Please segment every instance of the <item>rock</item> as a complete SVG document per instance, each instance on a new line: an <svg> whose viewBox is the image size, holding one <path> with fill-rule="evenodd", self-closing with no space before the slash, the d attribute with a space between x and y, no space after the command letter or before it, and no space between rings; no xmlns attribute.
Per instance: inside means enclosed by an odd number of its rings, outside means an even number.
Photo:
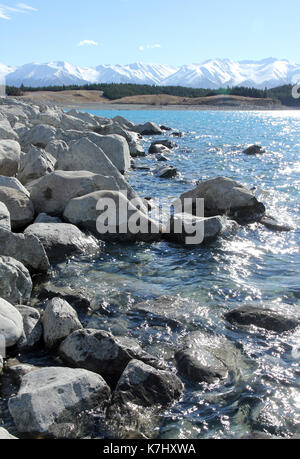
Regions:
<svg viewBox="0 0 300 459"><path fill-rule="evenodd" d="M98 191L79 198L72 199L65 208L64 215L65 220L76 225L85 230L91 231L95 236L102 240L115 241L124 241L129 242L158 240L161 236L161 229L158 223L152 220L145 214L136 208L122 193L115 191ZM136 229L131 226L129 222L139 221L139 227ZM107 210L104 210L108 201L111 207ZM108 215L109 221L105 222Z"/></svg>
<svg viewBox="0 0 300 459"><path fill-rule="evenodd" d="M45 149L46 152L49 153L57 160L69 150L69 146L68 145L65 141L57 139L55 139L50 141L47 145Z"/></svg>
<svg viewBox="0 0 300 459"><path fill-rule="evenodd" d="M13 188L0 187L0 199L6 206L10 214L11 222L11 226L13 231L22 229L34 221L34 209L33 204L28 196L21 192Z"/></svg>
<svg viewBox="0 0 300 459"><path fill-rule="evenodd" d="M121 116L117 116L112 119L115 123L117 123L125 129L130 130L134 129L135 125L135 124L125 118Z"/></svg>
<svg viewBox="0 0 300 459"><path fill-rule="evenodd" d="M85 195L103 189L115 189L117 185L113 177L105 177L105 176L86 171L56 171L51 174L45 176L29 185L32 200L37 213L44 212L48 214L57 216L62 215L66 206L71 199Z"/></svg>
<svg viewBox="0 0 300 459"><path fill-rule="evenodd" d="M183 391L184 386L177 376L169 371L155 369L141 361L137 360L131 360L125 369L118 383L113 396L112 404L132 404L144 407L152 407L156 405L163 407L168 406L180 397Z"/></svg>
<svg viewBox="0 0 300 459"><path fill-rule="evenodd" d="M142 135L160 135L164 132L154 123L152 122L148 122L142 125L135 125L134 127L134 131L137 132Z"/></svg>
<svg viewBox="0 0 300 459"><path fill-rule="evenodd" d="M45 112L39 114L35 119L31 120L33 124L38 125L47 125L52 126L58 129L61 125L61 117L58 112L52 109L48 108Z"/></svg>
<svg viewBox="0 0 300 459"><path fill-rule="evenodd" d="M227 378L231 372L239 371L242 366L239 362L241 361L241 356L239 350L225 338L217 335L210 335L200 332L192 332L187 337L184 342L182 349L177 352L175 356L179 372L192 383L200 383L205 382L210 384L222 379Z"/></svg>
<svg viewBox="0 0 300 459"><path fill-rule="evenodd" d="M46 284L38 293L39 300L50 300L57 297L62 299L69 303L73 307L76 309L82 309L86 311L90 310L91 304L91 299L89 293L86 291L79 290L75 290L69 287L58 287L50 284Z"/></svg>
<svg viewBox="0 0 300 459"><path fill-rule="evenodd" d="M89 133L87 138L100 148L105 154L116 168L123 174L130 168L130 152L128 144L124 137L115 134L102 136L97 134ZM100 174L105 172L99 171Z"/></svg>
<svg viewBox="0 0 300 459"><path fill-rule="evenodd" d="M141 144L134 140L131 140L129 143L129 148L131 157L135 158L138 157L145 157L146 155L145 151Z"/></svg>
<svg viewBox="0 0 300 459"><path fill-rule="evenodd" d="M18 348L22 351L34 348L40 341L42 337L43 332L43 328L40 319L40 314L38 310L31 307L20 305L22 306L15 306L20 313L23 319L23 333L18 343Z"/></svg>
<svg viewBox="0 0 300 459"><path fill-rule="evenodd" d="M171 131L172 129L171 128L164 125L160 126L160 129L164 131Z"/></svg>
<svg viewBox="0 0 300 459"><path fill-rule="evenodd" d="M81 112L74 109L72 109L67 113L68 115L74 117L72 118L77 118L81 120L87 124L91 126L98 126L99 123L98 122L95 116L89 113L85 112Z"/></svg>
<svg viewBox="0 0 300 459"><path fill-rule="evenodd" d="M82 120L76 117L74 117L64 113L61 117L60 128L66 131L69 130L74 130L83 131L87 129L91 129L93 127L88 124Z"/></svg>
<svg viewBox="0 0 300 459"><path fill-rule="evenodd" d="M1 376L3 369L3 358L1 354L0 352L0 355L0 376ZM3 351L0 347L0 351L1 352L5 351L4 350Z"/></svg>
<svg viewBox="0 0 300 459"><path fill-rule="evenodd" d="M56 162L56 160L51 154L37 148L32 145L29 151L21 162L20 170L18 174L18 178L22 184L26 184L41 177L54 171Z"/></svg>
<svg viewBox="0 0 300 459"><path fill-rule="evenodd" d="M252 145L243 151L243 153L248 154L246 155L251 155L262 154L266 152L264 148L262 146L256 145Z"/></svg>
<svg viewBox="0 0 300 459"><path fill-rule="evenodd" d="M29 197L30 197L30 194L28 190L21 184L17 178L13 177L0 176L0 187L12 188L24 194Z"/></svg>
<svg viewBox="0 0 300 459"><path fill-rule="evenodd" d="M258 222L265 226L269 229L273 231L288 232L293 230L294 229L290 226L282 223L280 223L274 218L269 216L263 216Z"/></svg>
<svg viewBox="0 0 300 459"><path fill-rule="evenodd" d="M36 147L45 149L48 144L53 140L55 140L56 136L56 129L52 126L44 125L40 124L42 125L37 125L30 129L25 135L21 137L21 141L22 151L28 152L32 145L36 146Z"/></svg>
<svg viewBox="0 0 300 459"><path fill-rule="evenodd" d="M128 131L121 126L117 123L116 123L111 120L109 120L109 122L104 125L97 126L97 127L93 129L94 133L97 135L107 136L108 135L117 135L123 137L128 143L137 138L136 134L133 133Z"/></svg>
<svg viewBox="0 0 300 459"><path fill-rule="evenodd" d="M45 213L40 213L35 220L34 223L63 223L61 219L57 217L53 217Z"/></svg>
<svg viewBox="0 0 300 459"><path fill-rule="evenodd" d="M173 132L170 134L174 137L181 138L183 137L183 133L181 132Z"/></svg>
<svg viewBox="0 0 300 459"><path fill-rule="evenodd" d="M47 348L55 348L66 338L73 332L83 328L78 318L76 311L64 300L60 298L52 298L47 304L43 318L44 336L44 340Z"/></svg>
<svg viewBox="0 0 300 459"><path fill-rule="evenodd" d="M219 236L223 229L223 218L219 216L206 218L196 217L190 214L184 213L179 214L175 214L171 216L169 224L164 236L169 241L182 244L192 245L196 245L216 239Z"/></svg>
<svg viewBox="0 0 300 459"><path fill-rule="evenodd" d="M164 162L168 161L168 158L162 154L156 154L155 157L157 161Z"/></svg>
<svg viewBox="0 0 300 459"><path fill-rule="evenodd" d="M158 177L160 178L164 178L169 179L167 178L172 178L176 177L178 173L176 168L175 168L172 166L160 166L154 170L154 174Z"/></svg>
<svg viewBox="0 0 300 459"><path fill-rule="evenodd" d="M16 234L2 228L0 228L0 255L2 255L14 258L26 266L26 268L33 272L47 272L50 266L49 261L44 248L42 244L37 237L26 234Z"/></svg>
<svg viewBox="0 0 300 459"><path fill-rule="evenodd" d="M3 202L0 201L0 228L10 231L11 229L10 213L9 212L6 206ZM0 254L1 252L1 244L0 246Z"/></svg>
<svg viewBox="0 0 300 459"><path fill-rule="evenodd" d="M68 436L77 437L81 434L81 413L86 410L103 409L105 402L109 399L110 389L100 376L85 370L56 367L49 367L34 371L24 376L19 393L9 400L9 410L19 432L33 436L41 434L48 437L63 438Z"/></svg>
<svg viewBox="0 0 300 459"><path fill-rule="evenodd" d="M204 198L205 216L207 217L225 214L234 220L240 222L257 221L265 214L265 206L257 200L253 193L239 183L229 178L223 177L216 177L218 178L202 181L195 189L182 194L179 201L184 204L184 199L188 198L192 199L192 204L189 202L184 205L184 212L195 214L195 203L197 198ZM178 204L175 201L174 205Z"/></svg>
<svg viewBox="0 0 300 459"><path fill-rule="evenodd" d="M276 332L281 333L294 329L300 325L300 321L299 317L294 317L289 314L284 315L275 311L271 310L248 305L232 310L225 315L226 320L235 325L248 326L253 325L259 328L263 328L267 330Z"/></svg>
<svg viewBox="0 0 300 459"><path fill-rule="evenodd" d="M9 433L6 429L0 427L0 440L15 440L18 438L10 434Z"/></svg>
<svg viewBox="0 0 300 459"><path fill-rule="evenodd" d="M149 153L156 153L158 152L156 149L157 145L160 149L162 146L170 150L176 148L177 144L172 141L168 139L163 139L165 140L160 140L154 141L152 142L149 149Z"/></svg>
<svg viewBox="0 0 300 459"><path fill-rule="evenodd" d="M66 256L69 256L77 254L95 254L99 248L98 244L92 236L87 236L83 233L74 225L62 223L37 223L30 225L23 234L36 236L43 245L51 263L64 260Z"/></svg>
<svg viewBox="0 0 300 459"><path fill-rule="evenodd" d="M31 365L22 364L16 359L10 358L6 362L5 370L1 379L1 397L5 398L9 398L15 395L19 390L21 385L22 379L25 375L32 371L34 371L38 368Z"/></svg>
<svg viewBox="0 0 300 459"><path fill-rule="evenodd" d="M0 119L0 139L7 140L13 140L17 141L18 140L18 136L11 127L11 126L8 120L4 119Z"/></svg>
<svg viewBox="0 0 300 459"><path fill-rule="evenodd" d="M5 344L7 348L14 346L18 341L21 337L23 333L23 320L21 315L19 311L7 301L0 297L0 335L5 338ZM1 264L0 267L1 270Z"/></svg>
<svg viewBox="0 0 300 459"><path fill-rule="evenodd" d="M171 150L165 146L161 144L153 144L150 146L149 153L150 154L166 154L171 153Z"/></svg>
<svg viewBox="0 0 300 459"><path fill-rule="evenodd" d="M0 140L0 175L10 177L16 175L18 171L19 167L20 160L21 150L19 143L14 140Z"/></svg>
<svg viewBox="0 0 300 459"><path fill-rule="evenodd" d="M114 337L111 333L101 330L85 329L76 331L64 340L60 346L59 350L59 354L64 361L72 366L77 367L84 368L99 374L112 385L116 383L130 360L135 359L140 360L155 365L159 362L152 356L143 351L139 345L134 340L124 337Z"/></svg>
<svg viewBox="0 0 300 459"><path fill-rule="evenodd" d="M9 302L13 304L25 304L29 301L32 289L32 283L30 275L28 271L23 264L16 260L10 257L0 256L0 297Z"/></svg>

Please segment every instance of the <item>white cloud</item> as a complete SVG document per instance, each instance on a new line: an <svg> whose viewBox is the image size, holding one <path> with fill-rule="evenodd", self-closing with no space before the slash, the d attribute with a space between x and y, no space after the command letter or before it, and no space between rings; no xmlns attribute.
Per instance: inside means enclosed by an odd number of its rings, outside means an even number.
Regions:
<svg viewBox="0 0 300 459"><path fill-rule="evenodd" d="M140 45L139 48L140 51L144 51L146 49L152 49L161 48L161 44L148 44L146 45Z"/></svg>
<svg viewBox="0 0 300 459"><path fill-rule="evenodd" d="M16 6L21 9L31 11L39 11L36 8L32 7L31 6L24 3L18 3Z"/></svg>
<svg viewBox="0 0 300 459"><path fill-rule="evenodd" d="M0 18L3 19L9 20L11 18L5 14L5 10L1 7L0 8Z"/></svg>
<svg viewBox="0 0 300 459"><path fill-rule="evenodd" d="M14 7L9 6L1 4L0 5L0 19L4 19L8 20L11 19L11 14L16 13L26 13L39 11L37 9L30 6L24 3L19 3Z"/></svg>
<svg viewBox="0 0 300 459"><path fill-rule="evenodd" d="M84 41L80 41L77 45L78 46L98 46L99 44L98 42L91 40L82 40Z"/></svg>

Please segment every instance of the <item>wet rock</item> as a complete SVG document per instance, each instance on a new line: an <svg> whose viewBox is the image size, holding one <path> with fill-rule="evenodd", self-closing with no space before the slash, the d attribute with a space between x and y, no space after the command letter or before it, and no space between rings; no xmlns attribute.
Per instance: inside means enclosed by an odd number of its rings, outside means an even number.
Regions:
<svg viewBox="0 0 300 459"><path fill-rule="evenodd" d="M45 343L48 348L55 348L67 337L76 330L82 329L82 326L78 318L76 311L64 300L60 298L54 298L48 302L43 316L44 338Z"/></svg>
<svg viewBox="0 0 300 459"><path fill-rule="evenodd" d="M148 122L142 125L135 125L134 130L136 132L137 132L142 135L160 135L164 132L154 123L152 122Z"/></svg>
<svg viewBox="0 0 300 459"><path fill-rule="evenodd" d="M22 306L15 306L20 313L23 319L23 333L18 343L18 348L22 351L34 348L40 341L42 337L43 331L42 324L40 318L40 314L38 310L31 307L20 305Z"/></svg>
<svg viewBox="0 0 300 459"><path fill-rule="evenodd" d="M0 175L9 177L13 176L17 174L19 168L21 149L19 143L14 140L0 140ZM0 137L1 139L1 134Z"/></svg>
<svg viewBox="0 0 300 459"><path fill-rule="evenodd" d="M28 183L54 171L56 162L56 160L51 154L37 148L32 145L29 151L21 161L20 169L18 174L18 178L23 185L25 185Z"/></svg>
<svg viewBox="0 0 300 459"><path fill-rule="evenodd" d="M168 161L168 158L162 154L156 154L155 157L157 161L163 162Z"/></svg>
<svg viewBox="0 0 300 459"><path fill-rule="evenodd" d="M81 309L87 311L91 308L91 300L88 292L81 289L80 291L69 287L59 287L49 284L43 287L38 293L39 300L50 300L54 298L60 298L64 300L77 310L77 309Z"/></svg>
<svg viewBox="0 0 300 459"><path fill-rule="evenodd" d="M56 262L65 259L66 256L70 256L76 254L95 254L99 249L97 241L91 236L87 236L83 233L74 225L62 223L36 223L29 226L25 231L24 235L32 235L37 237L44 247L50 262Z"/></svg>
<svg viewBox="0 0 300 459"><path fill-rule="evenodd" d="M269 216L263 216L258 222L265 226L269 229L273 231L286 232L292 231L294 229L290 226L282 223L280 223L274 218Z"/></svg>
<svg viewBox="0 0 300 459"><path fill-rule="evenodd" d="M241 356L239 350L224 337L214 335L214 336L199 332L191 332L184 341L183 348L177 352L175 356L179 372L192 383L200 383L204 382L211 383L227 378L230 372L236 371L240 369L240 364Z"/></svg>
<svg viewBox="0 0 300 459"><path fill-rule="evenodd" d="M132 158L141 157L145 157L146 155L146 153L142 145L136 141L135 140L131 140L129 143L129 146L130 154Z"/></svg>
<svg viewBox="0 0 300 459"><path fill-rule="evenodd" d="M171 131L172 129L171 128L164 125L160 126L160 129L164 131Z"/></svg>
<svg viewBox="0 0 300 459"><path fill-rule="evenodd" d="M215 239L219 236L223 229L223 218L219 216L204 218L196 217L190 214L183 213L181 214L174 214L170 219L169 227L164 234L164 238L172 242L189 245L198 245Z"/></svg>
<svg viewBox="0 0 300 459"><path fill-rule="evenodd" d="M19 311L7 301L0 297L0 333L5 339L5 344L7 348L14 346L18 341L21 337L23 333L23 320L21 315Z"/></svg>
<svg viewBox="0 0 300 459"><path fill-rule="evenodd" d="M109 241L121 241L130 242L159 240L161 236L161 230L159 224L149 218L148 215L142 212L129 201L122 193L114 191L99 191L79 198L72 199L65 208L64 215L65 220L78 226L82 229L90 231L97 237L102 240ZM136 231L132 231L129 223L133 221L138 222ZM106 210L108 200L115 205ZM142 204L143 209L145 209L144 203L140 199L135 203L138 205ZM108 216L108 222L106 221Z"/></svg>
<svg viewBox="0 0 300 459"><path fill-rule="evenodd" d="M81 413L86 410L96 409L102 409L110 396L110 389L100 375L85 370L56 367L49 367L34 371L24 376L19 393L9 400L9 409L19 432L33 436L41 435L58 438L70 437L77 438L81 433L82 428L81 421Z"/></svg>
<svg viewBox="0 0 300 459"><path fill-rule="evenodd" d="M25 304L29 301L32 289L32 281L30 275L28 271L23 264L13 258L4 256L0 256L0 297L12 304Z"/></svg>
<svg viewBox="0 0 300 459"><path fill-rule="evenodd" d="M184 207L184 212L196 214L196 199L200 198L204 199L205 215L207 217L226 214L229 217L239 222L259 221L265 213L265 206L257 200L253 193L236 181L225 177L217 177L217 178L201 181L195 189L182 194L180 200ZM187 198L192 199L192 203L183 201Z"/></svg>
<svg viewBox="0 0 300 459"><path fill-rule="evenodd" d="M226 320L232 324L244 326L248 326L253 325L259 328L263 328L267 330L276 332L281 333L294 329L300 325L300 321L299 317L294 317L289 314L282 314L269 309L266 309L248 305L247 305L240 308L232 310L225 315Z"/></svg>
<svg viewBox="0 0 300 459"><path fill-rule="evenodd" d="M0 228L2 228L9 231L11 230L11 227L10 214L6 206L3 202L0 201ZM0 252L1 254L1 250L0 248Z"/></svg>
<svg viewBox="0 0 300 459"><path fill-rule="evenodd" d="M0 427L0 440L15 440L18 438L10 434L9 433L6 429Z"/></svg>
<svg viewBox="0 0 300 459"><path fill-rule="evenodd" d="M155 147L158 146L159 146L160 149L162 145L163 146L169 150L176 148L177 144L172 141L168 139L163 139L165 140L159 140L152 142L149 149L149 153L155 153L157 152Z"/></svg>
<svg viewBox="0 0 300 459"><path fill-rule="evenodd" d="M266 152L264 148L262 146L256 145L252 145L243 151L243 153L248 154L246 155L251 155L262 154Z"/></svg>
<svg viewBox="0 0 300 459"><path fill-rule="evenodd" d="M158 177L167 179L176 177L178 173L177 169L172 166L160 166L154 170L154 174Z"/></svg>
<svg viewBox="0 0 300 459"><path fill-rule="evenodd" d="M85 329L76 331L64 340L60 346L59 353L62 359L67 363L75 367L85 368L96 373L101 374L109 383L113 385L117 382L130 360L137 359L153 365L159 365L159 361L152 356L143 351L136 341L125 337L114 337L111 333L101 330Z"/></svg>
<svg viewBox="0 0 300 459"><path fill-rule="evenodd" d="M174 137L181 138L183 137L183 133L181 132L172 132L172 134L170 134Z"/></svg>
<svg viewBox="0 0 300 459"><path fill-rule="evenodd" d="M21 192L15 189L6 187L0 187L0 199L6 206L10 214L11 222L11 226L13 231L22 229L29 224L34 220L34 209L33 204L28 196Z"/></svg>
<svg viewBox="0 0 300 459"><path fill-rule="evenodd" d="M171 150L165 146L164 145L155 143L156 144L151 144L150 148L149 149L149 154L166 154L171 153Z"/></svg>
<svg viewBox="0 0 300 459"><path fill-rule="evenodd" d="M14 258L23 264L28 269L33 272L47 272L50 266L49 260L42 244L38 238L32 235L26 234L16 234L1 228L0 229L0 254L6 256Z"/></svg>

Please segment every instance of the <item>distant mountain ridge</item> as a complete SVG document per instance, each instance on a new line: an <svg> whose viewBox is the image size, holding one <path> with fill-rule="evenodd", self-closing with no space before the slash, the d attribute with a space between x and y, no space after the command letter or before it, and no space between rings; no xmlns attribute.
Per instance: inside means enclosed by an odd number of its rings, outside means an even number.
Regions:
<svg viewBox="0 0 300 459"><path fill-rule="evenodd" d="M9 67L0 63L0 77L5 76L7 85L20 87L22 85L34 87L61 85L83 85L87 83L126 83L168 86L181 86L195 88L217 89L221 87L246 86L261 89L268 88L268 89L287 84L294 84L300 80L300 65L283 59L268 58L260 61L243 60L239 62L228 59L212 59L199 64L194 64L175 67L159 64L136 63L127 65L100 65L96 67L82 67L63 62L52 62L43 64L35 63L26 64L20 67Z"/></svg>

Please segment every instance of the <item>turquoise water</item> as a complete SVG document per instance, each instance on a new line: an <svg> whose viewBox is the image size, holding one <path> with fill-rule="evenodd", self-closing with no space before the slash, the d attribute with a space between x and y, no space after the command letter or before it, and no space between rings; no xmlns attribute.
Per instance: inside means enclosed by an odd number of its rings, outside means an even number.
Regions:
<svg viewBox="0 0 300 459"><path fill-rule="evenodd" d="M300 298L300 205L300 112L155 111L148 111L105 111L92 113L110 118L119 114L136 123L151 121L169 126L184 133L182 138L173 140L179 145L170 156L169 163L178 169L180 177L169 180L158 179L150 171L134 170L127 174L127 179L141 196L150 196L161 200L167 205L175 197L195 186L196 181L222 175L236 179L250 188L255 187L255 194L266 206L269 214L294 227L291 233L275 233L257 224L239 228L235 234L226 233L217 241L206 246L191 249L167 243L105 246L98 260L73 259L70 263L59 265L52 273L54 284L86 288L95 296L94 312L85 318L85 325L109 330L118 335L136 337L146 350L167 360L170 367L174 367L174 353L184 336L193 330L203 330L224 335L238 346L243 356L239 372L225 384L191 386L187 384L184 398L162 416L162 425L157 433L159 438L236 438L255 431L290 437L300 432L300 405L299 330L281 336L253 328L249 331L234 329L224 319L225 312L244 304L260 304L279 310L299 314ZM162 311L152 318L136 310L135 305L162 296L171 297L172 311ZM244 148L253 143L263 144L267 151L265 155L253 157L242 154ZM154 156L135 160L137 165L155 166ZM145 149L151 142L153 138L146 138Z"/></svg>

